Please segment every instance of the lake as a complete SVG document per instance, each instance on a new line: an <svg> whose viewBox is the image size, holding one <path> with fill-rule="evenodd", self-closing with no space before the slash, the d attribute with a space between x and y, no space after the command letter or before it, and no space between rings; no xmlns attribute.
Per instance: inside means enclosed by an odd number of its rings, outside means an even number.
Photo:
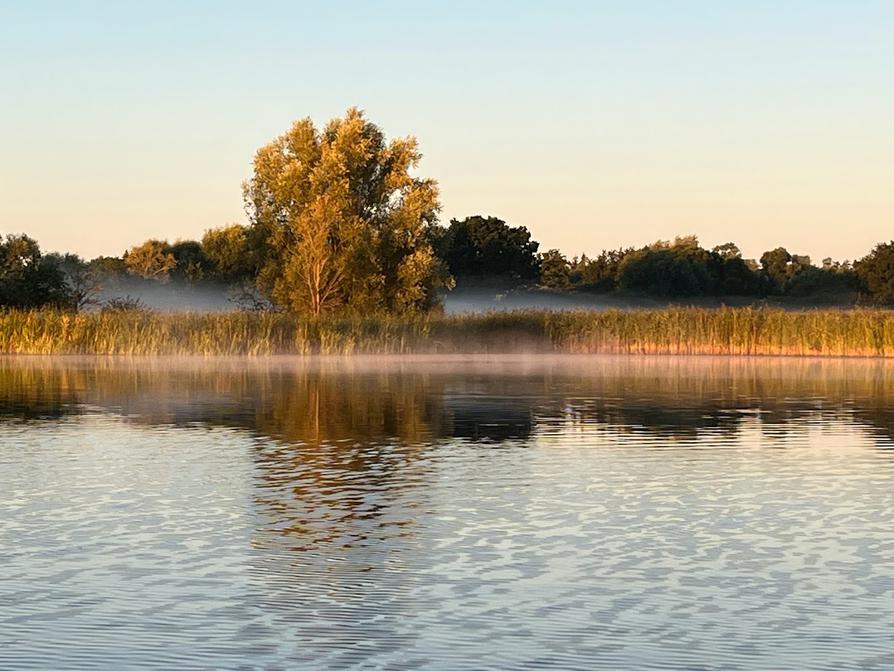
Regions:
<svg viewBox="0 0 894 671"><path fill-rule="evenodd" d="M208 360L37 358L0 359L0 669L121 669L882 669L894 666L894 364L867 360L569 357L507 357Z"/></svg>

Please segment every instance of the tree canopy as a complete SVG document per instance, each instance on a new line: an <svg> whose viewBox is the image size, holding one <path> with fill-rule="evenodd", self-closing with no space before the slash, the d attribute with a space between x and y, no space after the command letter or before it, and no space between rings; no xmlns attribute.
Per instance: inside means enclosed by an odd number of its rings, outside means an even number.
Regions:
<svg viewBox="0 0 894 671"><path fill-rule="evenodd" d="M439 255L444 259L451 274L457 278L482 277L503 278L513 280L535 280L539 274L539 261L537 255L539 243L533 240L526 227L512 227L497 217L475 215L461 220L453 219L447 229L440 232L437 243Z"/></svg>
<svg viewBox="0 0 894 671"><path fill-rule="evenodd" d="M143 278L164 281L168 280L171 272L177 265L177 261L167 242L161 240L151 239L128 250L123 257L124 263L129 273Z"/></svg>
<svg viewBox="0 0 894 671"><path fill-rule="evenodd" d="M210 267L210 272L214 278L227 282L247 281L256 277L260 261L259 241L250 228L236 224L206 231L201 242L202 249Z"/></svg>

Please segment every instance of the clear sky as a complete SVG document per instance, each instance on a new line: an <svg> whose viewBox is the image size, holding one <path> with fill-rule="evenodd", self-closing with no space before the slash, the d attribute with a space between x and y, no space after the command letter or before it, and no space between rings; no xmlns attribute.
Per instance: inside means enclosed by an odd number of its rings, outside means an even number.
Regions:
<svg viewBox="0 0 894 671"><path fill-rule="evenodd" d="M254 151L304 115L322 122L357 104L391 136L415 134L425 157L419 173L439 180L444 219L488 213L529 228L545 248L558 247L569 255L694 233L710 246L733 239L749 257L781 244L793 252L840 259L862 256L876 242L894 238L894 2L888 0L719 0L360 2L133 2L0 0L0 232L29 232L48 250L72 250L84 255L115 254L148 237L199 237L206 228L244 220L240 183L248 176Z"/></svg>

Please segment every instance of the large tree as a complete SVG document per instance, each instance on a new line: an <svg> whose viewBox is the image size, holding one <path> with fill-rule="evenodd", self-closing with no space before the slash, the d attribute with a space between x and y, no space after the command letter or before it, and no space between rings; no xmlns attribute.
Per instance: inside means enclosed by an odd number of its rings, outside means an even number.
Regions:
<svg viewBox="0 0 894 671"><path fill-rule="evenodd" d="M620 265L626 256L636 250L632 248L612 250L602 250L600 254L593 258L588 258L585 254L573 265L572 280L579 288L590 291L601 292L608 292L618 288Z"/></svg>
<svg viewBox="0 0 894 671"><path fill-rule="evenodd" d="M250 221L264 243L264 258L257 284L278 305L296 312L317 315L333 311L370 312L380 310L398 312L429 309L437 303L436 288L446 278L428 240L427 228L434 225L439 208L437 183L411 175L422 157L412 136L387 142L381 129L366 119L362 111L352 107L343 118L335 118L319 131L308 117L295 123L290 130L256 152L253 177L243 187Z"/></svg>

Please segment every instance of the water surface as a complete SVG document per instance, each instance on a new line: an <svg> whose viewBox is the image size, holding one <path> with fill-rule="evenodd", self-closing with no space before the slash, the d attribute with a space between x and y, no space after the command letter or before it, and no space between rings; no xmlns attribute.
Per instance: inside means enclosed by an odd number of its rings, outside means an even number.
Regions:
<svg viewBox="0 0 894 671"><path fill-rule="evenodd" d="M668 669L894 668L894 450L894 366L873 361L651 357L451 358L406 359L143 360L22 358L0 360L0 669L277 669Z"/></svg>

